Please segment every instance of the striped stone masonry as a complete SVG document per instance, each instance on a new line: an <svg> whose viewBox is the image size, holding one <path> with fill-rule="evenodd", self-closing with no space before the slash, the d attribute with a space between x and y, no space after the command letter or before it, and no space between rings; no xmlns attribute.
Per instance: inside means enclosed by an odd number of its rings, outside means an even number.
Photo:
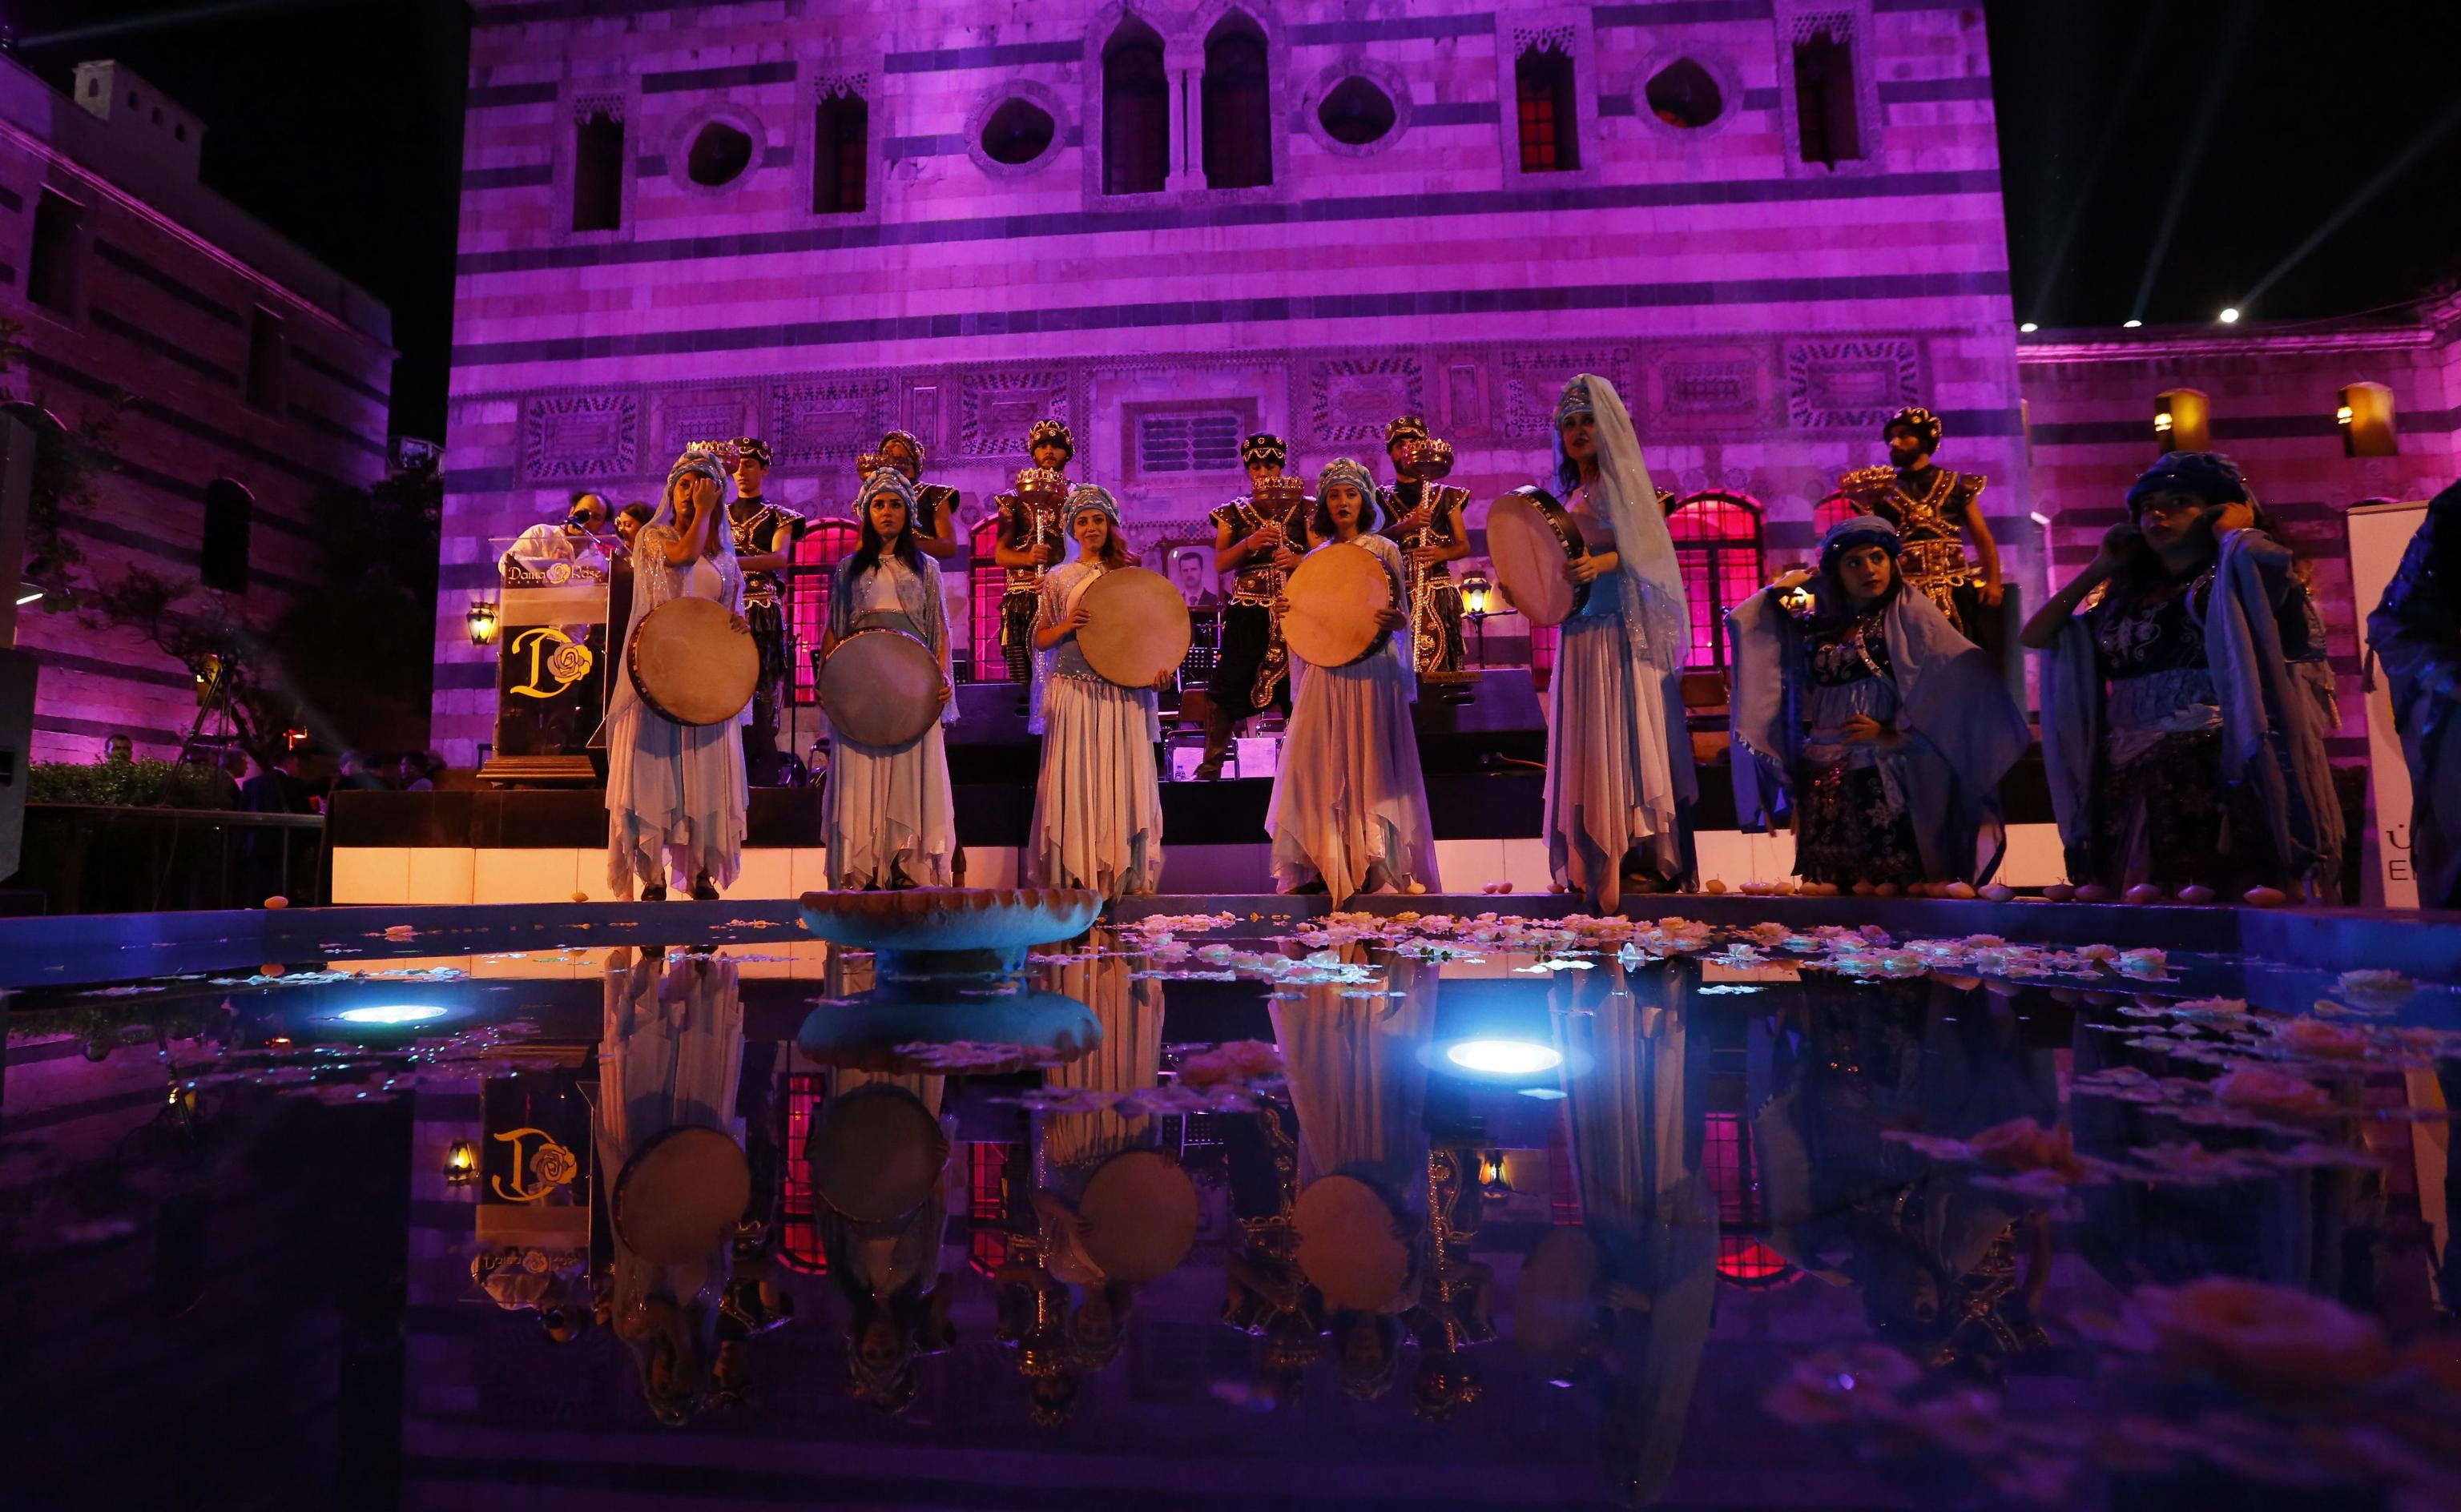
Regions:
<svg viewBox="0 0 2461 1512"><path fill-rule="evenodd" d="M931 478L963 490L969 527L1017 466L1028 423L1057 415L1077 432L1076 474L1115 488L1144 545L1209 537L1204 513L1245 487L1234 458L1195 439L1233 425L1289 436L1295 471L1355 454L1380 473L1383 421L1414 410L1454 444L1477 528L1489 500L1546 466L1554 392L1574 372L1605 373L1628 397L1661 486L1740 493L1759 507L1767 566L1804 555L1837 473L1882 459L1881 418L1922 402L1948 416L1947 463L1984 475L2014 578L2038 577L2028 488L1984 32L1975 9L1891 1L1686 0L1633 5L1127 5L753 7L480 0L466 119L434 741L458 765L491 737L492 685L461 622L470 599L493 590L487 542L559 512L576 486L652 500L682 441L753 432L778 449L770 494L807 511L845 515L857 456L891 426L924 437ZM1205 150L1206 78L1263 59L1257 130L1216 130L1221 159L1270 165L1270 183L1211 187ZM1851 77L1814 109L1813 138L1851 116L1852 154L1808 162L1794 48L1816 33L1844 42ZM1555 70L1546 103L1561 167L1525 166L1521 69ZM1137 117L1133 91L1105 111L1105 55L1159 57L1160 107ZM816 152L863 164L862 203L815 208ZM574 229L577 187L615 209L613 229ZM1110 192L1131 160L1161 170L1147 192ZM1369 140L1353 106L1379 96L1392 123ZM740 169L720 184L699 181L730 136ZM1040 113L1049 141L1028 154L1007 131ZM861 99L864 137L848 146L844 101Z"/></svg>

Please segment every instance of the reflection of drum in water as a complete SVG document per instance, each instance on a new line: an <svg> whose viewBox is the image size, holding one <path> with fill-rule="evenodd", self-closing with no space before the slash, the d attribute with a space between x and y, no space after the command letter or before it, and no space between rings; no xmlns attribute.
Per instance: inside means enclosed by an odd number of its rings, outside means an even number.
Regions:
<svg viewBox="0 0 2461 1512"><path fill-rule="evenodd" d="M1151 689L1184 661L1192 638L1192 626L1186 601L1166 578L1147 569L1129 567L1105 570L1085 590L1079 602L1091 618L1077 633L1078 646L1088 666L1107 681L1127 688Z"/></svg>
<svg viewBox="0 0 2461 1512"><path fill-rule="evenodd" d="M1363 546L1344 543L1321 547L1310 553L1291 574L1284 592L1289 604L1281 618L1282 635L1292 654L1316 667L1339 667L1359 660L1375 649L1384 632L1377 624L1377 615L1394 607L1393 582L1382 562Z"/></svg>
<svg viewBox="0 0 2461 1512"><path fill-rule="evenodd" d="M1300 1193L1292 1215L1298 1241L1295 1258L1301 1271L1334 1307L1368 1311L1382 1310L1399 1298L1411 1278L1411 1246L1394 1208L1375 1187L1352 1176L1335 1175L1319 1179Z"/></svg>
<svg viewBox="0 0 2461 1512"><path fill-rule="evenodd" d="M871 1082L829 1102L808 1135L804 1152L816 1197L845 1218L860 1224L888 1224L908 1216L932 1198L950 1152L944 1129L922 1100L902 1086Z"/></svg>
<svg viewBox="0 0 2461 1512"><path fill-rule="evenodd" d="M1579 611L1588 600L1590 585L1573 583L1568 573L1569 564L1588 555L1577 522L1552 495L1533 486L1508 493L1492 504L1486 526L1488 550L1500 582L1514 607L1536 626L1557 626Z"/></svg>
<svg viewBox="0 0 2461 1512"><path fill-rule="evenodd" d="M868 615L821 661L816 678L817 695L834 732L862 745L888 748L902 746L921 737L938 719L946 702L947 679L927 643L902 627L909 624L902 615Z"/></svg>
<svg viewBox="0 0 2461 1512"><path fill-rule="evenodd" d="M751 1196L751 1178L746 1154L729 1135L710 1127L688 1126L667 1129L635 1152L615 1179L611 1207L612 1225L626 1246L653 1265L681 1264L708 1254L731 1235L747 1211Z"/></svg>
<svg viewBox="0 0 2461 1512"><path fill-rule="evenodd" d="M760 673L759 650L747 625L723 605L710 599L690 596L674 599L649 611L634 628L625 656L633 689L647 705L674 723L695 726L717 725L735 719L750 702Z"/></svg>
<svg viewBox="0 0 2461 1512"><path fill-rule="evenodd" d="M1076 1209L1080 1248L1109 1279L1139 1284L1159 1279L1176 1267L1191 1250L1199 1225L1199 1201L1191 1179L1175 1163L1154 1150L1143 1149L1123 1152L1103 1163L1089 1180Z"/></svg>

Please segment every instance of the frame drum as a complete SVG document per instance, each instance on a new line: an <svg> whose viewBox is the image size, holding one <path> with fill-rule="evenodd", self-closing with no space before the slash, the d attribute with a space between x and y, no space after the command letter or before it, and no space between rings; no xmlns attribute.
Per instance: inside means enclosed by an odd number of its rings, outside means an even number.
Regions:
<svg viewBox="0 0 2461 1512"><path fill-rule="evenodd" d="M911 1092L891 1082L875 1082L859 1087L828 1102L807 1135L804 1152L815 1195L831 1208L858 1224L886 1224L904 1218L930 1200L950 1156L945 1129L924 1102Z"/></svg>
<svg viewBox="0 0 2461 1512"><path fill-rule="evenodd" d="M751 1203L751 1176L746 1152L727 1134L706 1126L678 1126L662 1132L634 1153L615 1179L611 1221L624 1245L653 1265L680 1264L706 1255L731 1235Z"/></svg>
<svg viewBox="0 0 2461 1512"><path fill-rule="evenodd" d="M1334 1307L1378 1312L1395 1300L1410 1278L1411 1251L1394 1208L1377 1189L1352 1176L1335 1175L1319 1179L1298 1194L1292 1223L1297 1234L1296 1264L1303 1274Z"/></svg>
<svg viewBox="0 0 2461 1512"><path fill-rule="evenodd" d="M901 629L878 625L857 629L839 642L820 667L816 694L835 733L861 745L893 749L922 737L939 718L945 704L940 694L949 686L936 659L923 640Z"/></svg>
<svg viewBox="0 0 2461 1512"><path fill-rule="evenodd" d="M1125 688L1150 690L1184 662L1192 638L1192 624L1185 600L1167 579L1146 568L1125 567L1103 571L1085 590L1079 603L1090 613L1089 623L1077 632L1079 647L1088 666L1107 681Z"/></svg>
<svg viewBox="0 0 2461 1512"><path fill-rule="evenodd" d="M1289 606L1281 617L1281 632L1291 653L1316 667L1339 667L1358 661L1373 650L1382 634L1376 622L1377 613L1394 607L1393 583L1382 562L1364 547L1340 543L1312 550L1291 573L1285 591Z"/></svg>
<svg viewBox="0 0 2461 1512"><path fill-rule="evenodd" d="M1570 564L1588 554L1577 523L1560 502L1545 491L1531 486L1506 494L1492 504L1486 526L1488 550L1498 578L1512 605L1534 625L1552 627L1570 618L1587 603L1591 586L1574 584L1566 572Z"/></svg>
<svg viewBox="0 0 2461 1512"><path fill-rule="evenodd" d="M650 611L633 630L626 657L631 682L641 699L664 717L682 725L708 726L732 721L749 705L760 677L759 650L748 628L723 605L710 599L690 596L674 599Z"/></svg>

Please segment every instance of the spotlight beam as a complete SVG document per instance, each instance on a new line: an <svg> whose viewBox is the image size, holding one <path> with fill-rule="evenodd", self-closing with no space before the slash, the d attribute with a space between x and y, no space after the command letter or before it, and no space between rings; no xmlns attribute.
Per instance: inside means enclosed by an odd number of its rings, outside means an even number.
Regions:
<svg viewBox="0 0 2461 1512"><path fill-rule="evenodd" d="M136 32L268 11L330 6L336 0L225 0L221 3L201 5L182 10L41 33L18 39L16 46L20 50L48 46L81 45Z"/></svg>
<svg viewBox="0 0 2461 1512"><path fill-rule="evenodd" d="M2215 54L2215 64L2179 156L2172 181L2130 312L2131 319L2143 320L2154 284L2167 258L2168 248L2186 206L2187 189L2205 156L2221 103L2227 94L2255 6L2232 7L2229 28Z"/></svg>
<svg viewBox="0 0 2461 1512"><path fill-rule="evenodd" d="M2254 286L2240 302L2241 309L2250 306L2411 167L2430 148L2461 122L2461 100L2456 100L2316 226L2304 240Z"/></svg>
<svg viewBox="0 0 2461 1512"><path fill-rule="evenodd" d="M2141 29L2114 99L2120 102L2106 115L2104 128L2088 161L2069 213L2045 262L2031 308L2039 321L2051 308L2051 295L2066 269L2067 259L2086 220L2090 196L2129 118L2124 103L2137 98L2138 86L2152 55L2166 4L2157 4Z"/></svg>

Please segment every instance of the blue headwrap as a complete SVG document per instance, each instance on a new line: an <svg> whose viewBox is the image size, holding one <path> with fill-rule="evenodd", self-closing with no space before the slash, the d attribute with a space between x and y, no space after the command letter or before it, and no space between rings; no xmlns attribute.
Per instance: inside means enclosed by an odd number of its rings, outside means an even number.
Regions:
<svg viewBox="0 0 2461 1512"><path fill-rule="evenodd" d="M1878 544L1888 552L1893 561L1900 554L1902 543L1898 531L1887 520L1872 515L1849 515L1833 523L1823 535L1818 546L1818 566L1824 576L1830 574L1838 556L1854 547L1869 544Z"/></svg>
<svg viewBox="0 0 2461 1512"><path fill-rule="evenodd" d="M1316 511L1330 521L1329 506L1323 501L1331 487L1337 484L1349 484L1359 489L1362 500L1359 525L1361 533L1371 533L1377 529L1381 517L1379 490L1366 467L1355 458L1339 458L1326 464L1319 472L1316 486Z"/></svg>
<svg viewBox="0 0 2461 1512"><path fill-rule="evenodd" d="M891 493L905 503L911 518L916 497L914 486L899 469L885 465L874 470L865 480L857 500L858 514L866 510L871 498L883 492Z"/></svg>
<svg viewBox="0 0 2461 1512"><path fill-rule="evenodd" d="M2143 501L2158 491L2185 492L2215 505L2248 501L2250 497L2242 469L2227 456L2218 453L2172 452L2165 455L2129 488L2125 500L2131 519L2140 509Z"/></svg>
<svg viewBox="0 0 2461 1512"><path fill-rule="evenodd" d="M671 468L667 480L668 497L672 498L673 489L680 479L696 475L707 478L723 488L726 481L726 469L715 443L693 443L685 448Z"/></svg>

